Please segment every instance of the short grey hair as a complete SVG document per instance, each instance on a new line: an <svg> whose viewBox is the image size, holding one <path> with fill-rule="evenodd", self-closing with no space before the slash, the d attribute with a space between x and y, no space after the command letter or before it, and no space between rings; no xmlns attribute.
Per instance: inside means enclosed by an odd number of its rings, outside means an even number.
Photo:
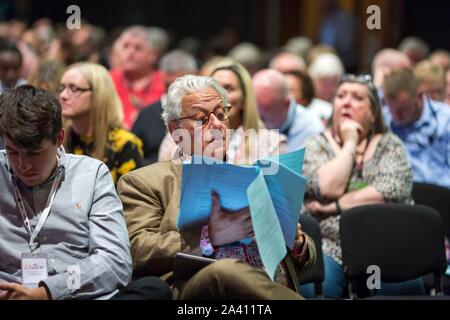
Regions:
<svg viewBox="0 0 450 320"><path fill-rule="evenodd" d="M187 95L204 91L209 88L211 88L217 91L224 105L228 105L228 98L227 93L218 81L210 77L191 75L186 75L179 78L171 84L168 90L166 98L166 102L163 108L162 118L167 126L170 121L179 119L181 115L183 97Z"/></svg>
<svg viewBox="0 0 450 320"><path fill-rule="evenodd" d="M167 51L169 47L170 43L170 37L166 30L160 27L152 26L147 28L147 29L152 46L159 51L160 55Z"/></svg>
<svg viewBox="0 0 450 320"><path fill-rule="evenodd" d="M153 49L159 50L158 45L155 41L154 37L152 36L149 28L145 26L141 25L132 25L134 26L127 27L121 34L120 38L122 38L126 35L129 34L133 36L134 37L138 37L144 39L147 44Z"/></svg>
<svg viewBox="0 0 450 320"><path fill-rule="evenodd" d="M315 79L323 77L336 76L340 78L344 73L344 67L339 57L332 53L322 53L315 58L311 63L308 69L308 72L312 79Z"/></svg>
<svg viewBox="0 0 450 320"><path fill-rule="evenodd" d="M197 63L194 57L190 54L183 50L178 49L167 52L161 59L160 65L160 69L165 72L181 72L198 73L198 68Z"/></svg>
<svg viewBox="0 0 450 320"><path fill-rule="evenodd" d="M237 45L229 51L228 56L238 62L247 67L254 68L259 68L263 58L261 51L255 44L248 42L242 42Z"/></svg>
<svg viewBox="0 0 450 320"><path fill-rule="evenodd" d="M403 39L399 45L398 48L400 51L405 52L406 50L410 50L416 52L417 52L422 55L422 59L427 57L430 51L430 48L428 44L422 39L418 37L411 36Z"/></svg>

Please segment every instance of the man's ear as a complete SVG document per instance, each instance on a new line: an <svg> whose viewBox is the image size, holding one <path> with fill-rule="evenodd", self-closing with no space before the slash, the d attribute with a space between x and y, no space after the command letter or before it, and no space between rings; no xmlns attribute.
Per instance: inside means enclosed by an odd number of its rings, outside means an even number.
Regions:
<svg viewBox="0 0 450 320"><path fill-rule="evenodd" d="M178 125L176 121L172 120L170 120L167 125L169 133L172 135L172 132L176 130L178 127Z"/></svg>
<svg viewBox="0 0 450 320"><path fill-rule="evenodd" d="M291 96L289 95L287 95L285 99L284 98L284 102L283 105L285 110L288 111L291 103ZM292 100L294 100L293 97Z"/></svg>
<svg viewBox="0 0 450 320"><path fill-rule="evenodd" d="M65 129L63 128L62 127L56 138L56 144L58 148L63 144L65 136Z"/></svg>
<svg viewBox="0 0 450 320"><path fill-rule="evenodd" d="M420 105L423 103L423 99L425 94L426 93L418 91L416 94L416 102L419 106Z"/></svg>

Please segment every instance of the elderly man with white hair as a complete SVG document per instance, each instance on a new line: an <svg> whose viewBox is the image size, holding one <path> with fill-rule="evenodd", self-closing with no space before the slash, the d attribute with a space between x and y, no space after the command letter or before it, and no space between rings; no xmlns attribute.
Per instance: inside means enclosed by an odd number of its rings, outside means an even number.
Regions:
<svg viewBox="0 0 450 320"><path fill-rule="evenodd" d="M202 227L179 231L176 226L179 210L183 167L179 161L167 161L153 164L132 172L122 177L119 183L118 189L124 208L131 245L135 276L157 275L173 286L175 299L302 299L293 289L297 284L295 268L300 270L315 262L315 247L313 241L298 229L298 236L294 246L277 269L274 282L270 279L264 270L260 254L254 240L247 244L239 241L255 236L248 206L232 213L222 208L219 195L215 193L211 193L211 209L209 217ZM226 132L229 128L230 107L226 90L214 78L186 75L174 81L169 88L163 117L171 135L178 135L180 131L184 133L182 144L186 157L207 154L219 160L226 158L227 143ZM197 272L184 278L173 278L174 258L178 252L207 256L217 260ZM209 192L204 189L197 192Z"/></svg>
<svg viewBox="0 0 450 320"><path fill-rule="evenodd" d="M311 63L308 69L309 74L313 80L314 89L317 97L320 99L330 102L332 99L337 87L338 83L343 75L344 73L344 67L341 61L338 56L332 53L322 53L317 56Z"/></svg>

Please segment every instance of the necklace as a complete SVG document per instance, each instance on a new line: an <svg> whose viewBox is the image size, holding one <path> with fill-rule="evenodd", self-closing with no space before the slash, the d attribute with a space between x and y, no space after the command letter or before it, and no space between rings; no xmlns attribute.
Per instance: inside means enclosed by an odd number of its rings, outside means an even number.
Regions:
<svg viewBox="0 0 450 320"><path fill-rule="evenodd" d="M364 165L364 156L370 144L372 137L372 135L370 131L366 139L366 144L363 151L361 152L356 152L357 155L362 155L360 163L355 160L355 167L357 174L359 178L362 178L362 176Z"/></svg>

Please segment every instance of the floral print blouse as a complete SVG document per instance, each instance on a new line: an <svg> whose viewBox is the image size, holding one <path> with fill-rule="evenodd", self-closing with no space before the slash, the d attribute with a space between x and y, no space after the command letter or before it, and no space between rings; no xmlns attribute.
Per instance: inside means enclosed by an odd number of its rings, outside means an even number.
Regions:
<svg viewBox="0 0 450 320"><path fill-rule="evenodd" d="M143 143L139 138L127 130L119 127L115 127L110 130L108 134L108 138L107 149L103 161L110 170L113 180L116 185L121 176L129 172L142 166L143 156ZM84 155L91 156L94 145L93 137L85 137L79 136L72 131L71 144L68 148L67 152L73 153L79 155Z"/></svg>
<svg viewBox="0 0 450 320"><path fill-rule="evenodd" d="M358 172L355 166L352 170L347 187L346 193L354 190L361 189L367 186L373 186L384 198L386 203L411 203L411 195L413 178L411 168L404 146L398 137L391 133L384 133L377 145L372 158L364 162L362 172ZM321 166L333 159L336 155L326 136L322 133L309 140L306 144L303 172L308 179L307 189L305 193L305 201L316 200L320 202L328 202L321 194L317 172ZM339 231L340 215L334 215L325 218L319 222L323 239L323 253L330 256L338 263L342 265L342 254L340 244L340 236Z"/></svg>

